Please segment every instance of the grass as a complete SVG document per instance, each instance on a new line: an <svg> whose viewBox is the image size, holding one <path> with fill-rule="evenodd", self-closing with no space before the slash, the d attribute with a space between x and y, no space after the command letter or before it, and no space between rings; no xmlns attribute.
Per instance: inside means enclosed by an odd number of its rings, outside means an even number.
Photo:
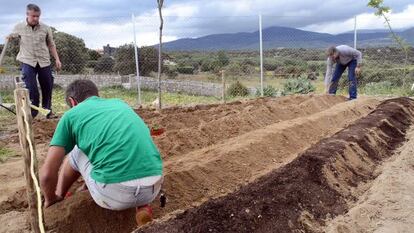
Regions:
<svg viewBox="0 0 414 233"><path fill-rule="evenodd" d="M180 105L201 104L207 104L216 103L221 101L221 99L216 97L199 96L175 93L162 93L162 101L164 106ZM100 95L105 98L118 98L123 100L131 106L137 106L137 101L138 95L136 90L128 90L121 87L108 87L100 90ZM53 104L53 111L58 114L62 114L69 109L65 101L64 90L57 87L53 92L52 100ZM141 94L142 105L149 105L156 99L158 95L156 92L148 91L142 91ZM2 91L0 93L3 99L3 102L12 103L14 102L13 91ZM0 130L4 127L5 121L14 115L6 111L0 111Z"/></svg>
<svg viewBox="0 0 414 233"><path fill-rule="evenodd" d="M8 158L14 156L13 150L12 152L10 149L3 147L0 146L0 163L2 163Z"/></svg>

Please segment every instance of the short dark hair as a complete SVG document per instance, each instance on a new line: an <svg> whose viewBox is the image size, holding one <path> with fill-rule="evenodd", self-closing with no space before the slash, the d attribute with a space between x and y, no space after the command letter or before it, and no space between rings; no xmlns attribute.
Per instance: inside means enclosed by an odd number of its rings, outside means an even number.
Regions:
<svg viewBox="0 0 414 233"><path fill-rule="evenodd" d="M90 80L84 79L79 79L81 80L76 80L69 84L69 85L66 90L66 101L69 106L71 106L70 104L69 97L73 98L75 100L79 103L92 96L99 96L98 89L96 85Z"/></svg>
<svg viewBox="0 0 414 233"><path fill-rule="evenodd" d="M31 4L28 4L26 8L28 10L26 11L30 11L32 10L36 12L41 12L41 10L39 6L35 4L29 3Z"/></svg>
<svg viewBox="0 0 414 233"><path fill-rule="evenodd" d="M334 54L337 50L335 46L330 46L327 50L326 52L327 56L330 56Z"/></svg>

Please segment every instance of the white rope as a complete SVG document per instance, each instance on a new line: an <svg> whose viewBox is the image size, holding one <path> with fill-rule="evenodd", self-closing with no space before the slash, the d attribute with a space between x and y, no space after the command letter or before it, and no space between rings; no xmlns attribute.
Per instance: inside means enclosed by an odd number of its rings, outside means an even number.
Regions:
<svg viewBox="0 0 414 233"><path fill-rule="evenodd" d="M45 233L45 229L43 223L42 204L41 197L41 193L39 183L34 170L34 149L32 141L29 133L30 127L29 123L27 119L27 115L25 109L26 100L22 100L23 104L21 109L23 113L25 125L26 127L26 138L29 144L30 156L31 156L30 173L35 186L37 197L37 206L38 216L39 228L41 233Z"/></svg>

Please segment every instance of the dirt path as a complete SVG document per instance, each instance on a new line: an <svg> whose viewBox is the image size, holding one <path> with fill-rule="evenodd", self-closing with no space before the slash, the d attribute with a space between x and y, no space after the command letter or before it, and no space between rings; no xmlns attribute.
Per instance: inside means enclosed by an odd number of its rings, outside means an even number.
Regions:
<svg viewBox="0 0 414 233"><path fill-rule="evenodd" d="M392 233L396 232L401 233L410 233L414 231L414 129L413 127L408 135L409 140L391 160L386 162L381 168L382 174L377 177L372 183L372 185L369 189L346 215L340 216L334 219L327 228L325 232L334 233Z"/></svg>

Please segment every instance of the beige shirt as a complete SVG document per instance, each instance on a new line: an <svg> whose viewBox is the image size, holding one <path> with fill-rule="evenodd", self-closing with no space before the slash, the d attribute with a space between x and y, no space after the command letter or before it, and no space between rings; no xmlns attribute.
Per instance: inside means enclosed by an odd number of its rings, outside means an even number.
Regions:
<svg viewBox="0 0 414 233"><path fill-rule="evenodd" d="M17 36L20 40L20 48L19 52L17 56L17 60L21 62L29 65L35 68L38 63L41 68L51 65L50 58L49 46L55 46L55 42L54 42L51 28L45 24L41 23L33 27L27 24L27 22L22 22L15 26L11 37L16 38Z"/></svg>

